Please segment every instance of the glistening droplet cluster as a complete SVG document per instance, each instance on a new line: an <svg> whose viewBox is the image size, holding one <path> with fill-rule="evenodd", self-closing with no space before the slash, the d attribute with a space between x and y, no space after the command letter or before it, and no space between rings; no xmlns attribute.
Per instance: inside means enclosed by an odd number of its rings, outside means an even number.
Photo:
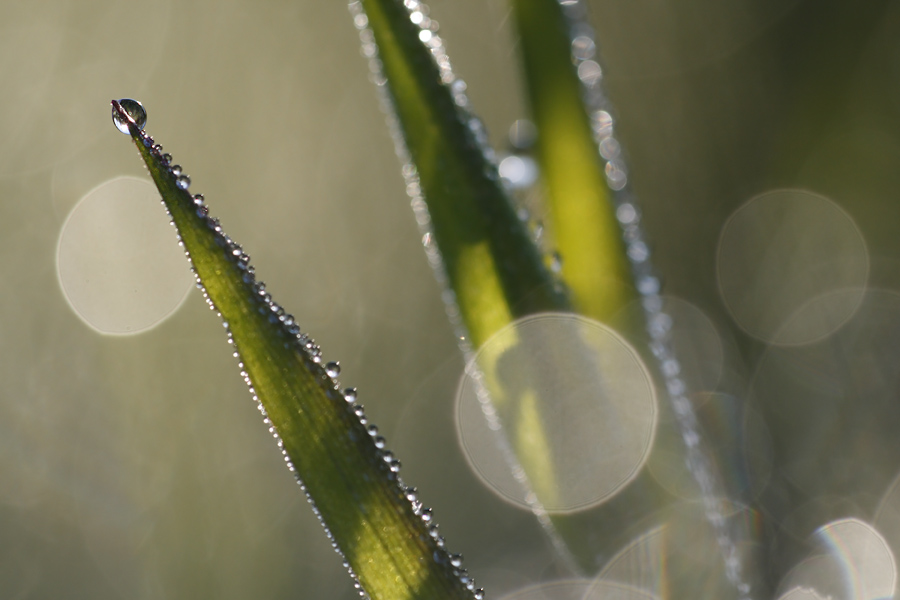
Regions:
<svg viewBox="0 0 900 600"><path fill-rule="evenodd" d="M218 219L210 216L204 197L198 193L191 197L196 216L214 233L216 244L222 248L225 255L241 273L242 280L259 313L268 316L268 321L284 340L284 347L294 349L302 359L306 368L315 374L329 398L350 412L367 432L382 463L385 476L396 485L397 497L409 503L413 513L421 519L431 541L433 560L439 564L449 565L453 573L472 594L475 600L484 600L484 591L476 588L474 580L462 566L462 555L449 553L429 508L425 508L419 499L416 489L405 484L399 475L401 463L386 446L385 439L379 434L376 426L369 423L362 405L357 402L356 388L347 388L342 391L338 377L341 371L339 361L323 362L321 349L311 338L301 331L296 319L273 300L262 281L258 281L249 257L238 244L225 234ZM243 361L229 324L215 305L198 273L179 233L177 233L179 247L184 248L198 287L211 310L220 318L245 382L257 407L283 455L285 464L295 478L324 529L335 551L339 554L361 597L365 599L369 597L329 528L291 460L283 441L260 399ZM135 133L156 162L165 169L177 189L187 191L191 181L179 164L172 164L173 158L143 130L147 117L146 112L139 102L129 99L112 101L113 122L125 134ZM174 227L175 223L167 206L162 202Z"/></svg>
<svg viewBox="0 0 900 600"><path fill-rule="evenodd" d="M588 8L584 0L558 0L569 24L572 61L582 85L582 96L590 121L599 155L605 162L606 181L612 193L616 217L621 227L636 287L639 292L651 341L650 348L656 359L686 447L688 468L701 491L707 518L717 533L717 541L724 559L727 577L737 590L742 600L750 600L750 586L744 576L737 542L727 526L722 506L722 489L701 441L699 425L684 381L680 376L681 366L671 341L672 318L666 311L660 294L661 281L652 264L649 247L641 223L641 215L635 199L628 186L628 174L621 145L614 135L614 121L610 104L602 86L603 70L596 58L597 46L594 31L587 19Z"/></svg>

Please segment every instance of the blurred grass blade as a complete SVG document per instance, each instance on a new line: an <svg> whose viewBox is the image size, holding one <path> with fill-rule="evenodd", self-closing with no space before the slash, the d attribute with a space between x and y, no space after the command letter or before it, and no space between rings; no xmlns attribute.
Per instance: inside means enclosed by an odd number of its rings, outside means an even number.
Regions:
<svg viewBox="0 0 900 600"><path fill-rule="evenodd" d="M117 101L112 101L118 124L126 127L141 154L169 212L210 306L219 312L239 358L242 372L288 462L339 552L366 595L377 600L451 600L481 598L472 581L446 551L428 510L423 510L412 489L404 488L397 472L400 466L371 425L367 425L360 406L353 404L356 391L339 392L336 378L340 368L333 363L322 366L320 349L300 331L292 317L271 300L262 283L256 281L248 256L223 232L217 220L208 216L202 197L188 194L189 180L137 125Z"/></svg>
<svg viewBox="0 0 900 600"><path fill-rule="evenodd" d="M573 303L578 312L604 322L635 297L619 228L615 218L611 194L604 171L605 161L600 154L585 104L582 84L599 85L600 67L592 58L595 48L590 36L571 38L568 21L559 0L512 0L514 19L518 32L530 107L537 130L536 152L541 171L545 197L551 217L551 231L562 260L562 278L571 290ZM609 115L596 107L590 106L600 120ZM573 43L581 60L576 70L573 58Z"/></svg>
<svg viewBox="0 0 900 600"><path fill-rule="evenodd" d="M397 120L401 160L410 162L403 168L411 197L428 205L418 210L419 221L427 228L426 241L434 241L440 254L432 253L432 262L446 275L472 346L477 349L493 334L517 318L537 312L569 309L568 300L544 263L542 256L503 188L495 166L487 155L482 124L468 109L464 82L454 76L434 22L428 18L428 8L416 0L364 0L350 4L357 26L362 29L363 51L371 58L378 85L385 86Z"/></svg>
<svg viewBox="0 0 900 600"><path fill-rule="evenodd" d="M724 525L717 504L721 491L721 477L712 469L691 408L678 372L666 367L680 364L668 334L672 321L661 306L659 278L654 273L636 209L627 189L628 178L619 144L613 134L613 121L601 88L602 70L595 58L596 48L591 28L586 21L586 4L579 0L564 3L557 0L512 0L514 18L519 32L530 103L538 131L537 150L557 242L565 263L563 278L573 291L573 300L578 310L599 320L609 319L640 292L649 336L660 375L677 417L678 426L686 444L686 462L708 509L705 515L714 529L729 581L743 598L749 589L737 551L740 539ZM635 286L623 285L628 279L630 258ZM622 243L616 217L622 222L627 247Z"/></svg>
<svg viewBox="0 0 900 600"><path fill-rule="evenodd" d="M484 377L480 380L495 407L509 405L511 396L496 376L501 357L486 341L519 318L536 313L572 310L563 286L550 272L524 221L519 217L500 180L481 121L470 112L465 83L455 76L427 6L417 0L362 0L349 5L376 83L382 93L410 196L417 219L423 229L426 252L440 282L450 288L444 292L451 320L455 320L464 351L479 349L478 366ZM552 468L541 411L555 409L550 401L531 411L517 411L495 439L512 472L526 474L520 480L532 509L563 560L578 570L567 541L562 539L541 503L555 499L559 482Z"/></svg>

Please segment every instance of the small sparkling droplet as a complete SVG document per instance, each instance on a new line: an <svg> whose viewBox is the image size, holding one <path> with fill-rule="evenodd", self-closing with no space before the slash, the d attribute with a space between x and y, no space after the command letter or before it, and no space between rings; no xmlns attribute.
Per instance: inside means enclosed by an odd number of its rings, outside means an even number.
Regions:
<svg viewBox="0 0 900 600"><path fill-rule="evenodd" d="M551 256L551 262L550 266L552 271L557 274L562 271L563 261L561 255L557 252L553 252Z"/></svg>
<svg viewBox="0 0 900 600"><path fill-rule="evenodd" d="M177 187L183 190L187 190L190 185L190 179L187 175L182 175L176 178L176 184Z"/></svg>
<svg viewBox="0 0 900 600"><path fill-rule="evenodd" d="M333 361L326 363L325 368L327 375L332 378L335 378L339 376L341 371L340 365L338 361Z"/></svg>
<svg viewBox="0 0 900 600"><path fill-rule="evenodd" d="M595 42L588 36L583 35L576 37L572 40L572 53L575 58L581 60L586 60L591 58L595 55L596 47Z"/></svg>
<svg viewBox="0 0 900 600"><path fill-rule="evenodd" d="M147 120L147 114L141 103L135 100L128 98L123 98L118 101L121 108L130 118L139 129L143 129ZM112 117L115 125L119 131L125 134L129 134L129 123L113 107L112 112Z"/></svg>

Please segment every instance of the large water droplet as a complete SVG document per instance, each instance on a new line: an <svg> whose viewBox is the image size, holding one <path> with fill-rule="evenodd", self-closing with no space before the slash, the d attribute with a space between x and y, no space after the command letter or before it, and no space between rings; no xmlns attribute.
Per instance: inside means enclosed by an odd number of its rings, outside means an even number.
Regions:
<svg viewBox="0 0 900 600"><path fill-rule="evenodd" d="M143 129L147 120L147 114L141 103L135 100L127 98L123 98L118 101L120 106L139 129ZM130 134L128 120L124 119L113 107L112 112L112 117L115 125L119 131L125 134Z"/></svg>

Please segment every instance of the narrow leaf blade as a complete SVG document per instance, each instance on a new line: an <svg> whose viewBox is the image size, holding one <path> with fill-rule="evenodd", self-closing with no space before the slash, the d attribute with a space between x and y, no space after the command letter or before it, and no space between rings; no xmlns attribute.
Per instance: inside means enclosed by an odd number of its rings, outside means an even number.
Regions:
<svg viewBox="0 0 900 600"><path fill-rule="evenodd" d="M536 149L554 239L563 262L562 277L571 290L573 303L579 313L601 321L607 321L635 297L620 231L614 215L611 191L607 184L604 169L605 161L599 152L584 101L582 82L573 63L572 44L568 21L559 0L512 0L513 15L518 32L529 103L538 134ZM599 64L586 58L580 65L587 79L597 85L600 77ZM599 107L590 107L600 115ZM593 44L592 40L584 38L585 43Z"/></svg>
<svg viewBox="0 0 900 600"><path fill-rule="evenodd" d="M482 123L467 109L463 82L453 75L436 31L421 26L425 9L420 3L397 0L363 0L352 5L360 7L378 50L374 65L383 72L390 103L396 113L403 144L411 162L405 170L416 175L407 182L419 186L446 275L472 346L479 347L494 333L517 318L537 312L569 310L568 299L544 263L542 256L502 187L495 165L487 159L479 137ZM444 66L439 66L435 55L441 54Z"/></svg>
<svg viewBox="0 0 900 600"><path fill-rule="evenodd" d="M356 393L346 396L339 391L336 380L321 363L319 348L297 329L292 317L271 300L263 284L257 281L242 248L224 234L217 220L209 217L202 199L190 196L184 183L147 134L139 129L115 100L112 107L128 124L128 129L160 193L211 307L221 315L247 382L288 462L331 538L366 594L375 599L453 600L473 598L473 586L459 575L430 521L430 512L424 517L414 508L396 471L400 466L366 427L361 407L351 403Z"/></svg>

